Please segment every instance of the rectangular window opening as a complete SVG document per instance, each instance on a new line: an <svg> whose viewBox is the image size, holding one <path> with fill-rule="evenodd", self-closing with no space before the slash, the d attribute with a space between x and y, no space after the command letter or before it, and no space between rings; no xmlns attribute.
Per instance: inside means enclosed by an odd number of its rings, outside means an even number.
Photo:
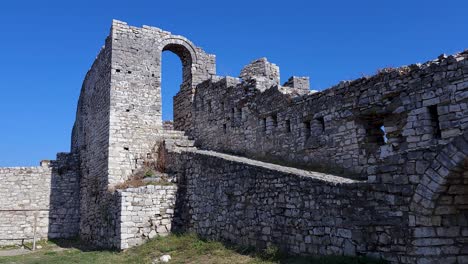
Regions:
<svg viewBox="0 0 468 264"><path fill-rule="evenodd" d="M286 120L285 123L285 128L287 133L290 133L291 131L291 124L290 120Z"/></svg>
<svg viewBox="0 0 468 264"><path fill-rule="evenodd" d="M211 113L212 113L212 103L210 99L207 103L208 107L208 112Z"/></svg>
<svg viewBox="0 0 468 264"><path fill-rule="evenodd" d="M266 132L267 130L267 125L266 127L267 122L265 121L268 119L264 118L262 120L262 128L263 132Z"/></svg>
<svg viewBox="0 0 468 264"><path fill-rule="evenodd" d="M428 110L430 115L431 123L433 130L434 138L436 139L440 139L441 137L441 133L439 121L439 116L438 112L437 105L431 105L433 106L428 106Z"/></svg>
<svg viewBox="0 0 468 264"><path fill-rule="evenodd" d="M304 121L303 124L304 138L307 139L310 137L311 133L311 122L309 121Z"/></svg>
<svg viewBox="0 0 468 264"><path fill-rule="evenodd" d="M227 125L225 124L223 124L223 131L225 135L227 132Z"/></svg>
<svg viewBox="0 0 468 264"><path fill-rule="evenodd" d="M318 119L317 117L318 122L320 123L322 132L326 131L325 130L325 122L323 117L319 117Z"/></svg>
<svg viewBox="0 0 468 264"><path fill-rule="evenodd" d="M278 123L277 118L277 114L273 114L272 117L272 121L273 127L277 127Z"/></svg>

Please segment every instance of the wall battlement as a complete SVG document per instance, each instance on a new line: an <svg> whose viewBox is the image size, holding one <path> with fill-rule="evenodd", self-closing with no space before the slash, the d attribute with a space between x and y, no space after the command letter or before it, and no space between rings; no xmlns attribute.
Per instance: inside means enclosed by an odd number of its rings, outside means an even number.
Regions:
<svg viewBox="0 0 468 264"><path fill-rule="evenodd" d="M0 218L0 244L8 244L10 239L29 235L33 209L44 208L40 215L40 238L79 236L100 246L123 249L140 244L153 237L164 235L176 228L197 233L202 236L261 248L274 244L291 253L300 254L321 254L370 255L401 263L468 263L468 214L468 165L468 51L448 56L443 55L433 61L391 69L382 69L376 75L343 82L320 92L310 90L309 78L293 76L280 86L280 67L263 58L251 62L241 70L239 77L217 76L215 58L186 38L154 27L134 27L115 19L105 43L83 82L72 134L71 154L60 154L56 160L36 168L0 168L1 186L8 190L0 200L0 210L28 209L2 214ZM161 110L161 54L166 51L177 54L182 62L182 83L174 101L174 122L162 122ZM177 180L176 186L148 186L116 190L116 186L124 185L149 164L149 160L156 162ZM17 222L24 228L16 229L12 222Z"/></svg>

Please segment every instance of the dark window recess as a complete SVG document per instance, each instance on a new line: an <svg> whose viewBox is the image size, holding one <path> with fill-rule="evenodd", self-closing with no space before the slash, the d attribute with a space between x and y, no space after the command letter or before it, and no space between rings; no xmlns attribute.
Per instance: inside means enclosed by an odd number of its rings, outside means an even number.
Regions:
<svg viewBox="0 0 468 264"><path fill-rule="evenodd" d="M227 132L227 125L225 124L223 124L223 131L225 135Z"/></svg>
<svg viewBox="0 0 468 264"><path fill-rule="evenodd" d="M304 121L303 124L303 132L304 132L303 134L305 139L308 139L310 137L311 133L311 122L309 121Z"/></svg>
<svg viewBox="0 0 468 264"><path fill-rule="evenodd" d="M285 126L286 132L289 132L287 133L291 132L291 124L290 120L286 120L285 122Z"/></svg>
<svg viewBox="0 0 468 264"><path fill-rule="evenodd" d="M120 72L121 70L120 69L116 69L116 72Z"/></svg>
<svg viewBox="0 0 468 264"><path fill-rule="evenodd" d="M124 150L128 151L129 149L129 147L124 147Z"/></svg>
<svg viewBox="0 0 468 264"><path fill-rule="evenodd" d="M150 76L155 77L155 75L153 74Z"/></svg>
<svg viewBox="0 0 468 264"><path fill-rule="evenodd" d="M224 111L225 107L224 102L221 102L221 110Z"/></svg>
<svg viewBox="0 0 468 264"><path fill-rule="evenodd" d="M277 119L277 115L275 114L273 115L272 116L272 123L274 127L277 127L278 123Z"/></svg>
<svg viewBox="0 0 468 264"><path fill-rule="evenodd" d="M376 144L380 146L385 144L388 140L383 123L383 119L381 120L368 120L368 126L366 130L367 136L367 142L373 144L371 143Z"/></svg>
<svg viewBox="0 0 468 264"><path fill-rule="evenodd" d="M262 128L263 132L266 132L267 128L266 123L267 125L266 118L263 118L262 121Z"/></svg>
<svg viewBox="0 0 468 264"><path fill-rule="evenodd" d="M126 112L130 112L130 109L126 109Z"/></svg>
<svg viewBox="0 0 468 264"><path fill-rule="evenodd" d="M439 116L438 112L437 105L431 105L433 106L429 106L428 109L430 116L431 121L431 125L433 129L434 138L436 139L440 139L441 137L441 133L439 121Z"/></svg>
<svg viewBox="0 0 468 264"><path fill-rule="evenodd" d="M325 126L323 117L321 117L314 119L311 123L311 135L315 136L319 136L323 134L325 129Z"/></svg>
<svg viewBox="0 0 468 264"><path fill-rule="evenodd" d="M237 111L237 116L238 114L237 118L240 122L242 119L242 108L238 108Z"/></svg>
<svg viewBox="0 0 468 264"><path fill-rule="evenodd" d="M323 117L319 117L318 119L317 117L318 122L320 123L322 132L326 131L325 130L325 122Z"/></svg>
<svg viewBox="0 0 468 264"><path fill-rule="evenodd" d="M128 74L131 74L133 72L129 71L128 70Z"/></svg>
<svg viewBox="0 0 468 264"><path fill-rule="evenodd" d="M207 106L208 104L208 112L211 113L212 113L212 105L211 101L208 101Z"/></svg>

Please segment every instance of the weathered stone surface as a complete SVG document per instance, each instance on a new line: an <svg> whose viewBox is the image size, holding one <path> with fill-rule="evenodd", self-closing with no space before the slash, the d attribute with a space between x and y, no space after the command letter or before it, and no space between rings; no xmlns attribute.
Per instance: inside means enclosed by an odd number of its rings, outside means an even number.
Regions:
<svg viewBox="0 0 468 264"><path fill-rule="evenodd" d="M102 247L129 248L157 236L163 236L176 229L192 231L207 238L220 239L261 248L274 244L294 254L363 254L401 263L463 263L467 261L468 155L468 52L440 57L435 60L394 69L382 69L376 75L344 82L320 92L310 90L309 77L292 77L280 86L279 67L264 58L253 61L242 69L239 78L216 76L215 56L207 53L184 37L150 26L134 27L120 21L113 21L111 31L83 83L72 133L71 154L59 154L57 161L43 162L40 168L0 168L0 181L5 192L0 193L0 245L11 243L12 238L30 237L34 212L38 212L38 233L40 238L79 236ZM174 122L161 122L161 55L162 51L172 51L182 59L183 82L174 100ZM156 160L177 186L147 186L115 190L116 185L123 184L149 160Z"/></svg>

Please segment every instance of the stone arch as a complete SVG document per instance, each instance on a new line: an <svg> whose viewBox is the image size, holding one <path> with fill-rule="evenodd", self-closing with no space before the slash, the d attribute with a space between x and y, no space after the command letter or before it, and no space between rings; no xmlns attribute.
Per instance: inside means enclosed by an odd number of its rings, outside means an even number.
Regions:
<svg viewBox="0 0 468 264"><path fill-rule="evenodd" d="M169 36L161 40L158 52L160 57L162 60L162 52L166 51L170 51L177 55L181 61L182 65L182 83L177 94L173 99L173 106L174 116L173 125L174 129L188 132L191 126L191 106L193 102L193 90L196 84L194 78L198 73L196 72L199 59L195 45L185 38L180 36ZM161 66L159 69L161 77Z"/></svg>
<svg viewBox="0 0 468 264"><path fill-rule="evenodd" d="M195 47L191 42L186 39L182 37L169 37L162 40L161 44L159 45L159 49L161 53L165 51L170 51L177 55L181 59L183 70L182 77L183 83L182 88L186 89L193 86L193 82L192 77L196 74L193 66L198 62L197 53Z"/></svg>
<svg viewBox="0 0 468 264"><path fill-rule="evenodd" d="M420 182L417 186L411 202L411 210L417 215L433 215L436 207L436 203L442 193L447 192L450 184L450 179L466 170L466 166L468 162L468 131L457 137L450 143L443 147L434 158L432 163L426 170L421 178Z"/></svg>

